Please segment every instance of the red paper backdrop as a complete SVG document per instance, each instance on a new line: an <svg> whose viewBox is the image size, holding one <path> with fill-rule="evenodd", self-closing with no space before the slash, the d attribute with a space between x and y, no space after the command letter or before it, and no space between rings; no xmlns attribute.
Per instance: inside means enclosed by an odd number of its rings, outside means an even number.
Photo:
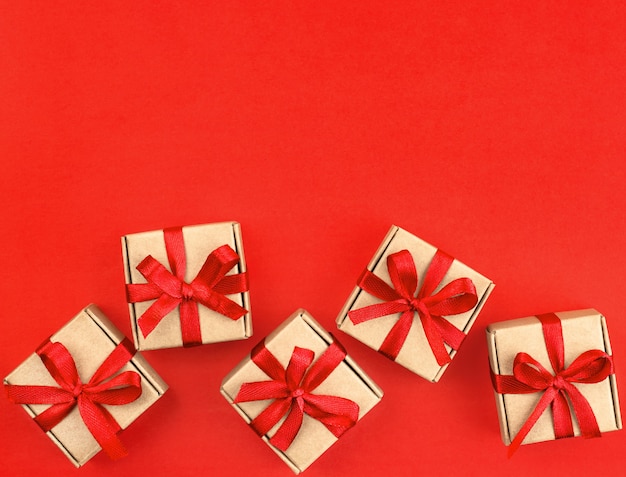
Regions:
<svg viewBox="0 0 626 477"><path fill-rule="evenodd" d="M279 2L74 2L0 2L0 154L2 301L0 374L5 375L87 303L96 302L126 334L130 334L119 240L122 234L178 225L229 220L241 221L252 286L251 295L255 335L248 341L144 353L172 389L122 436L131 456L116 463L99 454L79 472L83 475L292 475L286 466L253 434L217 392L222 378L265 335L298 307L305 307L328 329L392 222L447 250L498 284L462 349L439 384L428 383L342 333L337 333L351 354L386 392L383 402L311 467L305 475L537 475L541 471L555 475L616 475L623 471L626 431L611 432L596 440L572 439L523 447L510 461L500 440L494 400L488 376L484 328L490 322L549 311L596 307L607 316L622 393L626 392L626 321L624 316L626 133L626 7L620 2L501 5L497 2ZM4 475L71 474L72 466L22 410L1 398L0 450Z"/></svg>

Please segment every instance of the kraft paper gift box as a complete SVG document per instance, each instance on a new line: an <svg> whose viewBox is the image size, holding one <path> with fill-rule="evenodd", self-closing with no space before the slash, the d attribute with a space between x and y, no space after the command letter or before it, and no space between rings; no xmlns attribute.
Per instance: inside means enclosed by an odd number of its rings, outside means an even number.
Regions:
<svg viewBox="0 0 626 477"><path fill-rule="evenodd" d="M80 382L88 394L91 380L97 380L93 384L109 383L113 389L123 387L116 379L124 378L123 373L132 375L131 381L140 395L130 402L118 405L102 404L114 419L121 429L125 429L163 395L168 387L140 354L134 352L132 345L95 305L89 305L44 343L38 350L45 346L56 348L47 355L61 359L58 348L58 342L66 348L74 362ZM81 415L77 401L81 397L75 397L70 412L48 431L47 435L65 454L76 467L80 467L100 451L101 447L86 425ZM38 354L34 353L30 356L3 380L10 399L15 402L14 393L27 386L49 386L62 393L64 392L60 383L53 376ZM114 364L111 376L105 374L96 379L94 374L114 351L121 351L127 357L116 362L125 364L118 370ZM27 413L37 421L45 416L44 412L53 406L49 404L21 404ZM124 456L123 446L122 451L118 449L113 451L119 454L113 458ZM64 405L56 404L59 408Z"/></svg>
<svg viewBox="0 0 626 477"><path fill-rule="evenodd" d="M266 443L296 474L306 469L338 439L339 435L357 422L381 400L383 393L378 387L345 352L339 344L302 308L294 313L252 351L222 382L221 393L246 422L250 424ZM307 410L308 397L304 395L304 413L301 426L291 442L274 442L279 439L283 423L288 420L293 424L293 415L284 408L277 423L270 422L266 431L254 427L261 419L260 415L272 406L288 405L291 412L297 412L297 397L308 389L313 394L334 402L339 398L348 409L344 414L352 414L350 424L345 426L345 416L329 418L341 430L333 433L323 422L325 417L315 418L316 412ZM252 383L264 382L260 386L271 384L273 379L256 364L257 358L272 361L267 355L267 351L281 363L276 367L289 370L290 360L298 361L297 356L308 356L314 360L307 369L304 379L295 383L291 387L302 387L304 391L293 389L285 391L287 399L257 399L265 396L256 396L245 387ZM316 384L307 388L306 379L313 379L326 359L335 355L331 373L322 373L322 377L317 379ZM281 383L290 380L279 373ZM248 399L243 398L247 393Z"/></svg>
<svg viewBox="0 0 626 477"><path fill-rule="evenodd" d="M397 226L392 226L386 237L362 275L336 320L338 328L427 380L437 382L442 376L465 336L472 326L494 286L492 281L431 245ZM389 266L397 266L404 291L397 289L390 275ZM383 287L386 297L378 297L360 287L368 280L372 283L373 291L380 292ZM361 313L370 314L362 321L353 318ZM427 318L428 336L423 320ZM438 331L445 326L445 334ZM400 340L395 339L400 334Z"/></svg>
<svg viewBox="0 0 626 477"><path fill-rule="evenodd" d="M605 318L597 310L587 309L575 311L552 313L490 324L486 329L490 364L502 439L509 448L509 456L522 444L553 440L558 437L555 428L556 421L562 422L571 419L572 425L570 432L561 432L559 438L583 435L596 438L602 432L621 429L622 425L615 376L613 372L612 352ZM562 396L563 407L560 411L552 407L550 396L558 394ZM589 420L598 422L595 433ZM584 419L586 430L581 430L580 418ZM589 405L592 412L591 420L585 409ZM531 415L541 412L535 423Z"/></svg>
<svg viewBox="0 0 626 477"><path fill-rule="evenodd" d="M237 222L218 223L189 226L132 234L122 237L123 255L132 332L138 350L146 350L177 347L244 339L252 336L252 329L246 267L240 228Z"/></svg>

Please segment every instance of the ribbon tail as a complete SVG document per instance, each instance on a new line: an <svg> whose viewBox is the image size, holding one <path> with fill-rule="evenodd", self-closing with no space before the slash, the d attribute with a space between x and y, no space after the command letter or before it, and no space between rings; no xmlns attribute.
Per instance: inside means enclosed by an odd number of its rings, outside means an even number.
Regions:
<svg viewBox="0 0 626 477"><path fill-rule="evenodd" d="M518 432L508 448L508 458L512 457L513 455L521 445L524 439L551 402L554 398L556 392L553 388L549 388L542 396L535 408Z"/></svg>
<svg viewBox="0 0 626 477"><path fill-rule="evenodd" d="M164 317L178 306L181 301L182 300L163 294L138 318L137 322L144 338L146 338L157 326Z"/></svg>
<svg viewBox="0 0 626 477"><path fill-rule="evenodd" d="M330 396L307 394L305 401L304 412L324 424L330 432L338 438L349 429L355 425L358 420L360 408L358 404L348 399L336 396Z"/></svg>
<svg viewBox="0 0 626 477"><path fill-rule="evenodd" d="M465 333L454 326L454 325L444 318L439 316L432 316L434 324L444 343L448 344L453 350L458 350L466 337Z"/></svg>
<svg viewBox="0 0 626 477"><path fill-rule="evenodd" d="M573 426L570 412L567 400L562 391L560 391L555 396L554 400L551 405L552 409L555 435L556 439L566 438L574 436Z"/></svg>
<svg viewBox="0 0 626 477"><path fill-rule="evenodd" d="M581 431L581 435L585 438L593 438L602 436L592 408L588 401L576 387L570 384L565 386L568 393Z"/></svg>
<svg viewBox="0 0 626 477"><path fill-rule="evenodd" d="M80 395L79 400L79 410L85 425L103 450L111 459L116 460L126 456L128 452L123 444L117 435L121 428L108 411L103 407Z"/></svg>
<svg viewBox="0 0 626 477"><path fill-rule="evenodd" d="M284 452L287 450L295 438L302 425L303 417L303 411L298 403L294 399L291 405L291 409L287 417L273 437L269 441L273 446Z"/></svg>
<svg viewBox="0 0 626 477"><path fill-rule="evenodd" d="M390 359L395 361L408 335L412 325L414 312L410 310L404 312L385 338L378 351Z"/></svg>
<svg viewBox="0 0 626 477"><path fill-rule="evenodd" d="M291 399L280 399L274 401L255 418L250 423L250 425L255 432L260 436L264 435L276 425L289 409L291 405Z"/></svg>
<svg viewBox="0 0 626 477"><path fill-rule="evenodd" d="M451 362L451 358L445 346L443 338L439 327L430 314L419 311L420 318L426 338L435 357L437 362L441 367Z"/></svg>

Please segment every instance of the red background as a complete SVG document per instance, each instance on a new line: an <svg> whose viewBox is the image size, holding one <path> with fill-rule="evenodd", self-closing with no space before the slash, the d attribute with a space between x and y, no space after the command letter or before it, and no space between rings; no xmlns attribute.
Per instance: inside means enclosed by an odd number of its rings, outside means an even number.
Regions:
<svg viewBox="0 0 626 477"><path fill-rule="evenodd" d="M525 446L509 461L500 439L494 401L488 376L485 326L490 322L550 311L595 307L607 316L622 394L626 393L626 321L624 316L626 133L626 8L619 2L500 5L496 2L353 2L229 2L207 5L203 2L40 2L3 0L0 5L0 161L2 302L0 375L4 376L85 305L95 301L125 333L130 335L119 236L168 226L231 220L241 221L252 286L251 297L255 336L247 341L144 353L172 389L122 436L131 456L116 463L99 454L79 472L83 475L291 475L290 471L246 426L217 392L222 378L265 335L298 307L305 307L329 330L358 277L393 222L447 251L495 281L496 288L459 354L439 384L428 383L342 333L337 333L351 354L386 392L383 402L311 467L305 475L536 475L540 466L553 475L616 475L623 471L626 431L611 432L596 440L575 439ZM4 469L15 475L71 474L72 466L21 409L0 398L0 453Z"/></svg>

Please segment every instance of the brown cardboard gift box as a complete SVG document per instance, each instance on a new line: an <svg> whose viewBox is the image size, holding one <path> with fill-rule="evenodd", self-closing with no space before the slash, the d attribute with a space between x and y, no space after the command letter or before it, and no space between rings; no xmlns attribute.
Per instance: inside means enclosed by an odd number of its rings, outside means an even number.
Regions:
<svg viewBox="0 0 626 477"><path fill-rule="evenodd" d="M494 375L513 375L513 360L519 352L526 353L543 365L549 373L554 374L547 350L541 322L535 316L490 324L486 329L491 370ZM555 313L561 323L564 351L564 363L565 369L584 352L596 349L612 355L605 317L595 310L587 309L583 310ZM591 406L601 432L621 429L621 418L615 376L611 373L606 379L597 383L574 384ZM502 394L495 392L496 402L502 439L507 446L511 443L537 405L543 393L517 394ZM550 407L540 416L522 443L526 444L556 439ZM580 429L574 413L571 412L575 436L580 435Z"/></svg>
<svg viewBox="0 0 626 477"><path fill-rule="evenodd" d="M222 245L229 245L239 255L239 263L227 275L246 272L246 265L240 227L236 221L182 227L186 259L185 282L190 283L197 275L210 253ZM249 293L245 292L226 296L231 300L244 307L248 312L237 320L233 320L201 304L197 304L203 344L249 338L252 334L252 325L250 312ZM148 283L136 267L149 255L170 270L164 239L163 229L154 231L131 234L122 237L122 244L126 284ZM155 300L150 300L136 303L129 303L132 331L136 347L140 350L148 350L183 346L179 307L168 313L148 336L144 337L136 322Z"/></svg>
<svg viewBox="0 0 626 477"><path fill-rule="evenodd" d="M107 357L125 337L95 305L89 305L50 338L50 342L60 342L66 347L75 362L79 377L83 383L87 382ZM141 396L130 404L120 405L104 405L123 430L127 427L162 396L168 387L154 370L138 352L117 374L126 371L134 371L139 374L141 381ZM85 425L77 408L76 406L64 419L47 433L50 438L66 455L75 466L80 467L101 450L101 448ZM50 374L37 354L33 353L3 380L5 384L20 385L59 386ZM29 405L22 406L31 417L37 416L51 406L45 404Z"/></svg>
<svg viewBox="0 0 626 477"><path fill-rule="evenodd" d="M403 250L408 250L413 257L418 277L418 291L422 284L422 279L438 249L397 226L392 226L380 247L366 268L391 285L390 277L387 268L387 256ZM352 323L348 315L350 312L382 301L356 286L337 318L337 325L340 330L352 336L374 349L378 350L391 329L399 318L400 313L381 317L357 324ZM449 364L439 365L430 347L416 313L407 338L394 361L431 382L438 382ZM439 291L446 284L458 278L470 278L474 284L478 298L476 305L467 312L443 317L464 333L468 333L494 286L490 280L459 261L455 259L435 291ZM452 359L457 353L446 344L446 349Z"/></svg>
<svg viewBox="0 0 626 477"><path fill-rule="evenodd" d="M312 317L309 313L302 309L297 311L265 339L265 347L286 367L296 346L312 350L315 354L316 361L334 340ZM337 396L351 400L359 405L359 420L381 400L383 393L348 355L315 390L315 394ZM262 438L296 474L303 471L334 443L338 440L323 424L305 414L302 426L292 443L284 453L270 444L269 440L281 425L282 420ZM270 404L271 400L235 403L235 399L243 383L262 381L270 379L248 356L238 365L231 372L222 382L221 393L248 424Z"/></svg>

